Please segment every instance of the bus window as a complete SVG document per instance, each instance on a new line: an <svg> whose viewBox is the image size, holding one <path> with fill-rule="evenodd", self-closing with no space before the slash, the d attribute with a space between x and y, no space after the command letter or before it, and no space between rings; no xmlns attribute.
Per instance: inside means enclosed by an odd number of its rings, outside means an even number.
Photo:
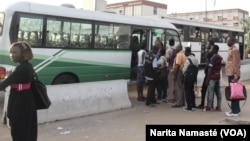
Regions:
<svg viewBox="0 0 250 141"><path fill-rule="evenodd" d="M108 24L96 24L95 29L95 35L94 44L94 48L107 48L107 41L105 37L107 37L107 33L108 35L110 30L108 29L112 28L112 24L110 27Z"/></svg>
<svg viewBox="0 0 250 141"><path fill-rule="evenodd" d="M53 18L48 18L47 25L47 30L49 38L47 38L51 40L47 41L46 42L46 46L53 47L69 47L70 35L70 22L63 21L59 19Z"/></svg>
<svg viewBox="0 0 250 141"><path fill-rule="evenodd" d="M153 28L152 38L153 36L152 41L153 45L157 45L159 41L160 42L163 44L163 48L165 43L164 41L165 37L165 30L164 29L156 28L154 30Z"/></svg>
<svg viewBox="0 0 250 141"><path fill-rule="evenodd" d="M130 42L131 28L130 26L120 25L116 33L117 49L129 49L130 47Z"/></svg>
<svg viewBox="0 0 250 141"><path fill-rule="evenodd" d="M75 48L75 47L79 47L79 42L80 32L79 28L80 30L80 23L78 22L71 22L71 29L70 34L71 32L70 41L70 47Z"/></svg>
<svg viewBox="0 0 250 141"><path fill-rule="evenodd" d="M176 27L178 31L181 41L184 41L184 31L183 26L177 25L176 26Z"/></svg>
<svg viewBox="0 0 250 141"><path fill-rule="evenodd" d="M219 33L221 33L220 37L220 41L224 43L226 43L228 39L229 35L228 31L223 31L223 30Z"/></svg>
<svg viewBox="0 0 250 141"><path fill-rule="evenodd" d="M166 41L166 46L169 47L169 43L167 42L171 39L174 39L175 41L175 46L178 46L176 45L181 44L181 42L177 31L168 29L166 31L166 39L165 43Z"/></svg>
<svg viewBox="0 0 250 141"><path fill-rule="evenodd" d="M54 18L48 18L47 25L47 29L49 37L50 40L46 42L46 46L54 47L58 47L59 45L58 41L59 43L61 39L61 33L60 35L61 29L60 30L61 25L61 21L57 20Z"/></svg>
<svg viewBox="0 0 250 141"><path fill-rule="evenodd" d="M190 41L196 41L200 40L201 36L200 38L201 35L200 34L200 28L198 27L194 27L190 26L189 29L189 37Z"/></svg>
<svg viewBox="0 0 250 141"><path fill-rule="evenodd" d="M209 38L209 40L213 40L215 42L219 42L220 38L219 40L219 34L218 30L214 29L210 29Z"/></svg>
<svg viewBox="0 0 250 141"><path fill-rule="evenodd" d="M81 30L79 31L78 29L79 35L79 47L84 48L91 48L90 43L91 45L91 40L92 36L91 38L92 32L92 24L90 23L81 23L79 29ZM77 32L77 29L77 28L75 28L76 31L73 32Z"/></svg>
<svg viewBox="0 0 250 141"><path fill-rule="evenodd" d="M33 16L29 15L29 16L24 14L20 14L20 20L18 37L18 41L25 41L29 42L32 47L41 46L42 44L42 36L39 34L42 33L43 22L43 18L39 16Z"/></svg>

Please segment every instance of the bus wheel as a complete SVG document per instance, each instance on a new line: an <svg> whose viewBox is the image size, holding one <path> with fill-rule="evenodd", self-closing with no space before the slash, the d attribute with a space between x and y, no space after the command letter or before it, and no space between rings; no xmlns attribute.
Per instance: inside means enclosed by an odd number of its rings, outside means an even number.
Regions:
<svg viewBox="0 0 250 141"><path fill-rule="evenodd" d="M54 80L52 84L54 85L59 84L63 84L78 83L79 82L76 77L72 76L74 75L67 74L63 74L58 76L54 79Z"/></svg>

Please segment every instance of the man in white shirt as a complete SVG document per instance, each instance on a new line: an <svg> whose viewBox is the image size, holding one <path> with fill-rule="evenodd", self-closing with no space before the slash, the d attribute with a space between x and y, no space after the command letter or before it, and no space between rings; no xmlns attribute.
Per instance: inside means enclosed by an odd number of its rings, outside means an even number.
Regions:
<svg viewBox="0 0 250 141"><path fill-rule="evenodd" d="M137 68L137 83L136 81L137 87L137 93L138 95L137 100L140 101L145 101L145 97L143 95L143 87L145 80L143 75L145 62L146 54L146 49L145 51L146 45L147 44L142 44L140 47L140 49L137 54L137 59L138 63Z"/></svg>

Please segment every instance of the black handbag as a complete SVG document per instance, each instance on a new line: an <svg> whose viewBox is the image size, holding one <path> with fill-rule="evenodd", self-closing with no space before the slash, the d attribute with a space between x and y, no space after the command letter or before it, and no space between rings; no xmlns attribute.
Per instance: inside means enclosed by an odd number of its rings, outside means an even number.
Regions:
<svg viewBox="0 0 250 141"><path fill-rule="evenodd" d="M51 103L51 102L47 94L47 90L46 85L43 84L38 78L35 72L34 74L34 78L31 83L31 87L35 96L36 108L38 110L44 109L48 109L50 107Z"/></svg>

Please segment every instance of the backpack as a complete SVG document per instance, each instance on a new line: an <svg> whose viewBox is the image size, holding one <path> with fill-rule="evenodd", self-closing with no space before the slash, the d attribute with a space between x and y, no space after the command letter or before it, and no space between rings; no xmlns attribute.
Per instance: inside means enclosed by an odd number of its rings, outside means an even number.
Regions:
<svg viewBox="0 0 250 141"><path fill-rule="evenodd" d="M176 50L174 49L172 49L172 51L171 55L169 59L169 66L172 66L174 62L174 60L176 56Z"/></svg>
<svg viewBox="0 0 250 141"><path fill-rule="evenodd" d="M195 66L189 57L188 59L190 63L188 67L187 68L187 69L184 74L184 82L188 84L195 84L197 82L198 68L196 65Z"/></svg>

